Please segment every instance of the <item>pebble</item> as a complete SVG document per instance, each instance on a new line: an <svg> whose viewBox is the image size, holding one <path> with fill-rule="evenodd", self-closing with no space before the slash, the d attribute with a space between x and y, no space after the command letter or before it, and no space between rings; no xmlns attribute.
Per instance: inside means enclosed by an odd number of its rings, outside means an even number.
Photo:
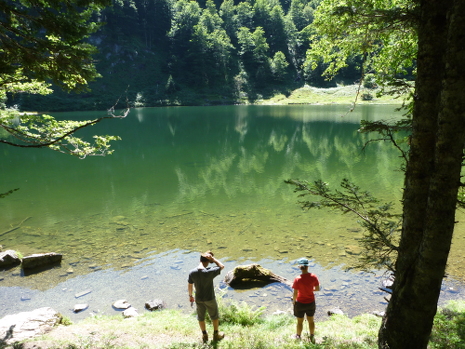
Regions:
<svg viewBox="0 0 465 349"><path fill-rule="evenodd" d="M88 308L90 306L87 304L76 304L73 309L74 313L77 313L84 310Z"/></svg>
<svg viewBox="0 0 465 349"><path fill-rule="evenodd" d="M113 307L117 309L127 309L131 307L131 304L128 303L127 300L118 300L112 304Z"/></svg>

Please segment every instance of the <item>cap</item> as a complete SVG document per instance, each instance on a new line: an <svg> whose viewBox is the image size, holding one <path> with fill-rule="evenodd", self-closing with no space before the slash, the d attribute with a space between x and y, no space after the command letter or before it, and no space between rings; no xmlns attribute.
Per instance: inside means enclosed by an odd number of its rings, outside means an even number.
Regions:
<svg viewBox="0 0 465 349"><path fill-rule="evenodd" d="M304 258L301 258L297 261L298 265L303 266L308 266L309 264L309 263L308 259Z"/></svg>

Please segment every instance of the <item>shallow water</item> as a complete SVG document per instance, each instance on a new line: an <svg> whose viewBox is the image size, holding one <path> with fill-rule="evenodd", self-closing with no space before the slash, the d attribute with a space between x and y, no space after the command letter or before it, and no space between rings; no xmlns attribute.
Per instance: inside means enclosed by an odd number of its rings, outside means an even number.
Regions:
<svg viewBox="0 0 465 349"><path fill-rule="evenodd" d="M113 268L103 269L96 269L84 275L68 275L63 272L64 267L28 277L27 286L3 287L0 296L0 316L49 306L65 315L73 321L78 321L93 315L117 315L120 311L111 307L115 301L125 299L141 313L145 312L145 302L156 299L162 299L168 308L179 309L184 312L193 312L189 302L187 290L187 276L190 270L198 265L199 254L182 250L173 250L161 254L153 253L137 262L134 266L118 270ZM321 284L321 290L316 295L317 311L315 316L318 320L326 318L328 309L339 308L350 317L364 313L381 312L385 310L387 294L379 289L384 278L383 273L371 274L356 272L344 272L339 266L325 267L313 262L310 266L311 271L317 275ZM256 308L264 306L266 315L278 311L291 312L292 304L292 290L284 284L274 283L262 288L256 288L248 290L236 290L229 287L223 281L224 275L236 266L255 262L279 275L291 280L300 273L294 261L285 259L281 260L264 259L259 261L243 258L238 261L225 261L225 270L215 280L218 298L226 304L233 302L239 303L243 301ZM463 299L463 286L456 282L449 281L441 288L440 305L451 299ZM55 272L62 275L59 283L54 286L42 289L37 285L47 284L49 277L53 279ZM73 312L74 304L88 304L89 308L77 314Z"/></svg>
<svg viewBox="0 0 465 349"><path fill-rule="evenodd" d="M112 120L84 132L120 135L124 140L115 143L115 155L81 160L47 150L2 148L0 192L19 187L19 191L0 201L0 243L4 249L15 249L26 255L39 252L57 252L65 254L61 267L25 277L19 269L0 272L1 315L51 302L75 319L93 312L113 311L108 305L118 298L133 296L138 308L155 294L174 307L185 308L186 274L196 263L198 252L212 249L230 269L246 262L258 262L277 273L292 279L298 271L291 262L305 255L314 261L316 274L322 275L324 288L318 304L339 305L354 314L367 308L383 308L384 296L378 289L380 276L343 272L343 268L354 263L360 252L357 246L362 232L355 218L324 210L302 211L290 186L284 183L285 179L322 179L334 186L347 177L384 200L398 203L401 196L402 174L398 169L400 163L399 154L389 144L375 143L361 151L369 136L357 132L361 118L375 120L398 117L391 106L361 106L349 115L345 106L230 106L134 109L125 120ZM459 223L449 263L450 284L444 286L444 298L460 295L461 285L452 280L463 280L465 235ZM263 289L244 292L228 290L226 298L254 300L268 303L270 309L288 307L287 291L276 284ZM87 119L102 116L97 113L62 113L56 117ZM87 298L92 305L88 311L75 315L69 309ZM74 299L74 294L90 288L92 292L81 299Z"/></svg>

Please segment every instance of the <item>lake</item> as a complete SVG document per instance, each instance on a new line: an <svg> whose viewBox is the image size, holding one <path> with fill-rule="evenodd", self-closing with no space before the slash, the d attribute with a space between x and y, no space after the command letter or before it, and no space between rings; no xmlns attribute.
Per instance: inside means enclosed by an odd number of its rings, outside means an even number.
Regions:
<svg viewBox="0 0 465 349"><path fill-rule="evenodd" d="M112 313L111 303L119 298L132 298L138 309L143 310L143 302L151 298L163 298L169 306L187 310L187 272L197 265L199 252L211 249L230 271L235 265L255 262L291 280L299 272L293 261L303 256L310 258L323 286L317 302L322 306L339 306L351 314L385 306L384 294L378 290L383 271L373 274L342 271L357 260L362 231L355 217L326 210L303 211L297 203L298 197L284 179L323 180L336 188L343 178L348 178L378 197L399 207L403 177L399 152L388 143L375 142L362 149L371 136L359 133L360 120L390 120L401 116L392 105L362 105L349 112L349 106L297 105L292 106L235 106L147 108L133 109L126 119L108 120L79 133L83 137L98 134L119 135L123 140L112 143L116 153L110 156L79 159L45 149L24 149L2 146L0 193L15 188L21 189L0 201L0 243L4 249L14 249L25 255L44 252L59 252L65 255L61 266L41 273L25 276L19 268L0 272L0 316L50 303L72 319L80 319L92 313ZM250 302L276 310L289 307L290 290L278 285L242 292L231 290L217 279L225 299ZM459 224L452 249L448 272L450 277L444 287L444 299L461 296L465 243L464 224ZM105 112L53 113L56 118L89 119L103 116ZM74 303L89 302L90 308L79 315L71 312ZM93 291L85 296L76 298L76 294L89 290Z"/></svg>

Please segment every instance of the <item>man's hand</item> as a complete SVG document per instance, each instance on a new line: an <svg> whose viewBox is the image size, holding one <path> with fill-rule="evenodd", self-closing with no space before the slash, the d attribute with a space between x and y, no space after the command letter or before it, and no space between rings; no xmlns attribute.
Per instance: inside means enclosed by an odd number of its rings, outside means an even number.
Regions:
<svg viewBox="0 0 465 349"><path fill-rule="evenodd" d="M208 259L210 263L214 263L219 267L221 268L219 269L223 269L224 267L224 265L212 255L211 254L207 254L203 256L206 256L204 257Z"/></svg>

